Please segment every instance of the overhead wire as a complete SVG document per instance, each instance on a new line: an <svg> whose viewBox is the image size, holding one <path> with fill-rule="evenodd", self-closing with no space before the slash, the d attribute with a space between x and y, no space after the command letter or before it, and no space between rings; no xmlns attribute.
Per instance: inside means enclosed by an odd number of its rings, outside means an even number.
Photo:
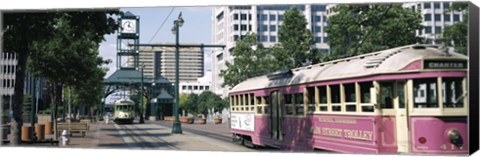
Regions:
<svg viewBox="0 0 480 157"><path fill-rule="evenodd" d="M172 7L171 11L170 12L164 20L160 26L156 31L148 43L151 43L157 34L164 25L172 13L175 8L176 7Z"/></svg>

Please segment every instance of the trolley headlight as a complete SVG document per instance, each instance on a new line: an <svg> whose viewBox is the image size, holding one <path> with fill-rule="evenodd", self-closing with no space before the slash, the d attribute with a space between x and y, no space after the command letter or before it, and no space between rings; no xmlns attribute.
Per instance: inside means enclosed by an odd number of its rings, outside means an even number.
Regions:
<svg viewBox="0 0 480 157"><path fill-rule="evenodd" d="M455 129L453 129L448 132L448 136L450 140L451 143L455 145L460 147L461 146L463 145L463 141L459 131Z"/></svg>

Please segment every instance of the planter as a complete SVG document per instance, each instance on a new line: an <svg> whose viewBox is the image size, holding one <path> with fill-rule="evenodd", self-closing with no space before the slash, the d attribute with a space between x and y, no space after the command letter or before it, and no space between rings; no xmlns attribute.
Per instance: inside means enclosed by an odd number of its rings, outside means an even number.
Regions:
<svg viewBox="0 0 480 157"><path fill-rule="evenodd" d="M203 118L201 119L196 120L199 121L196 123L201 124L206 124L206 119Z"/></svg>
<svg viewBox="0 0 480 157"><path fill-rule="evenodd" d="M192 117L180 117L180 119L179 119L181 123L193 124L194 120Z"/></svg>
<svg viewBox="0 0 480 157"><path fill-rule="evenodd" d="M222 123L222 119L220 118L214 118L214 123L217 124L221 124Z"/></svg>
<svg viewBox="0 0 480 157"><path fill-rule="evenodd" d="M45 123L45 134L49 135L53 134L53 122L51 121L49 121Z"/></svg>
<svg viewBox="0 0 480 157"><path fill-rule="evenodd" d="M173 116L165 116L164 119L166 121L174 121L174 120Z"/></svg>

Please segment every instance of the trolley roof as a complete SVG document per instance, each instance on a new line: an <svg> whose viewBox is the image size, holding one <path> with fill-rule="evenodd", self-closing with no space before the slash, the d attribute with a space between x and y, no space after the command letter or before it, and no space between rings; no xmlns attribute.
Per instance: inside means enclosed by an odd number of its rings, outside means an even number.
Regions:
<svg viewBox="0 0 480 157"><path fill-rule="evenodd" d="M444 60L468 60L468 57L464 55L452 52L448 52L436 45L407 45L409 46L404 46L380 51L332 61L317 64L299 68L292 69L289 77L285 77L274 79L272 79L272 75L289 75L288 71L277 72L277 74L264 75L248 79L235 86L230 92L233 93L243 91L291 85L322 81L333 80L366 76L378 74L391 73L397 73L399 72L408 65L416 61L423 60L437 59Z"/></svg>
<svg viewBox="0 0 480 157"><path fill-rule="evenodd" d="M130 100L132 99L125 98L121 98L123 99L120 99L116 101L115 101L114 105L134 105L134 101Z"/></svg>

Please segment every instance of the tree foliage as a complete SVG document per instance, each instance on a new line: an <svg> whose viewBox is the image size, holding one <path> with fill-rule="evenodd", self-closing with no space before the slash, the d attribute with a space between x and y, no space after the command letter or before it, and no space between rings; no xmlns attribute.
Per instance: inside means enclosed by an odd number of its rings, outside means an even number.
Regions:
<svg viewBox="0 0 480 157"><path fill-rule="evenodd" d="M50 39L53 34L54 24L53 26L55 14L53 13L4 13L4 24L3 29L5 32L3 36L4 46L4 52L13 52L17 54L17 59L18 59L16 71L15 80L24 80L26 69L27 60L30 53L37 53L32 48L34 41L45 41ZM13 99L12 105L13 115L11 131L10 142L13 145L17 145L21 143L20 134L21 128L23 124L23 116L22 118L23 111L24 81L15 81Z"/></svg>
<svg viewBox="0 0 480 157"><path fill-rule="evenodd" d="M328 34L329 38L328 42L334 54L333 58L357 55L410 44L414 44L423 40L421 38L416 36L415 31L423 28L421 24L421 18L420 14L409 9L404 8L399 4L377 4L373 5L339 5L334 8L336 14L329 17L329 24L325 30Z"/></svg>
<svg viewBox="0 0 480 157"><path fill-rule="evenodd" d="M88 12L62 12L40 13L19 13L5 14L5 50L8 52L14 52L18 54L18 62L15 80L23 80L27 67L27 59L29 71L39 76L46 77L51 84L55 107L54 108L54 115L56 115L56 105L60 104L61 100L61 92L63 84L77 88L78 94L86 103L91 102L87 98L91 100L100 100L95 97L90 97L90 94L98 93L99 85L105 74L100 72L98 68L104 61L98 55L98 47L100 42L104 40L104 35L109 34L114 32L118 26L113 18L107 15L119 13L117 11L92 11ZM12 127L12 136L11 140L13 145L20 144L20 131L23 121L21 117L23 110L21 106L22 102L24 84L23 81L17 81L15 84L15 90L13 103L15 127Z"/></svg>
<svg viewBox="0 0 480 157"><path fill-rule="evenodd" d="M306 19L302 13L293 5L290 10L286 11L284 14L283 22L280 26L278 32L279 44L275 45L272 52L277 64L280 64L278 69L289 69L293 68L300 67L312 57L310 54L311 46L313 43L313 36L311 31L305 27L309 24ZM271 70L277 70L276 68Z"/></svg>
<svg viewBox="0 0 480 157"><path fill-rule="evenodd" d="M214 93L210 91L203 91L198 97L196 104L196 108L198 113L200 113L204 115L208 114L208 110L212 109L213 107L214 111L215 112L219 112L225 108L228 107L228 102L227 102L219 96Z"/></svg>
<svg viewBox="0 0 480 157"><path fill-rule="evenodd" d="M237 41L236 46L233 50L232 55L234 57L233 64L227 61L226 64L227 69L221 70L220 75L224 80L222 87L228 86L232 87L245 80L248 78L258 76L270 71L275 64L272 59L272 57L268 55L270 51L264 48L261 44L257 45L257 42L255 34L247 34L244 38ZM258 48L254 49L255 45ZM273 63L271 64L264 64L266 63Z"/></svg>
<svg viewBox="0 0 480 157"><path fill-rule="evenodd" d="M464 2L454 2L447 12L460 11L464 11L463 15L464 19L460 22L454 24L450 26L446 26L443 32L443 44L444 42L446 46L453 46L456 52L467 55L467 50L468 22L468 3Z"/></svg>

